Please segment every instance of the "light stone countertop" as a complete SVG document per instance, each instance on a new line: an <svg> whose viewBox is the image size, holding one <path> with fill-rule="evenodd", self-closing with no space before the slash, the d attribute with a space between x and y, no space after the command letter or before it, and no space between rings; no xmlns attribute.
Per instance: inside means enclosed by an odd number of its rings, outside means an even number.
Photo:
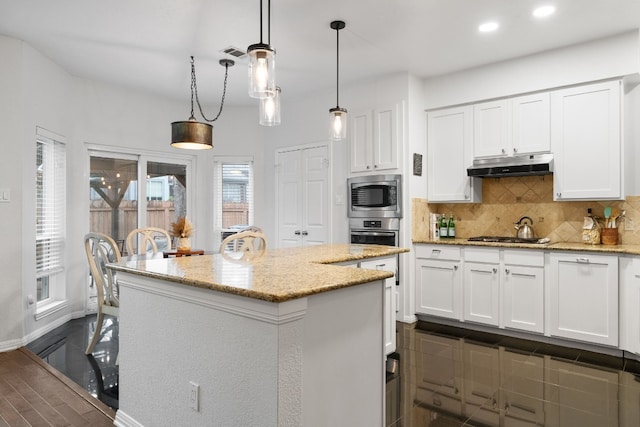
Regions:
<svg viewBox="0 0 640 427"><path fill-rule="evenodd" d="M362 269L330 264L394 255L410 251L404 248L377 245L331 244L296 248L267 250L263 256L250 260L239 260L219 254L169 258L133 259L129 260L123 259L120 263L108 265L111 269L144 276L272 302L282 302L324 292L392 277L392 273L386 271Z"/></svg>
<svg viewBox="0 0 640 427"><path fill-rule="evenodd" d="M544 244L511 243L489 242L469 241L463 238L453 239L427 240L415 239L411 242L415 244L459 245L462 246L477 246L507 248L517 248L536 249L548 251L569 251L592 252L597 252L613 254L621 254L640 255L640 245L601 245L593 245L575 242L552 242Z"/></svg>

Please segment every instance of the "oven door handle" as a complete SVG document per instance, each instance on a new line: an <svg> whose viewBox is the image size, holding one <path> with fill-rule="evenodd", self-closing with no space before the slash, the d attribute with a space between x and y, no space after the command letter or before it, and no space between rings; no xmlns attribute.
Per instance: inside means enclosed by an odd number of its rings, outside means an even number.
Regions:
<svg viewBox="0 0 640 427"><path fill-rule="evenodd" d="M396 232L374 231L363 231L357 230L359 231L352 230L350 235L357 236L394 236L395 238Z"/></svg>

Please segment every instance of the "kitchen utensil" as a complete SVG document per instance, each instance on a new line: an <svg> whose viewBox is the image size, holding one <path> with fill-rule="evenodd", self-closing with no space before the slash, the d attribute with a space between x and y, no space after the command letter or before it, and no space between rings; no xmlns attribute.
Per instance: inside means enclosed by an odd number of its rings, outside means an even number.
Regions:
<svg viewBox="0 0 640 427"><path fill-rule="evenodd" d="M605 207L604 210L605 224L605 228L610 228L609 223L609 219L611 216L611 207Z"/></svg>
<svg viewBox="0 0 640 427"><path fill-rule="evenodd" d="M517 231L517 237L523 239L531 239L535 238L535 234L533 230L532 225L533 221L530 217L524 216L518 220L515 224L515 228ZM529 224L524 223L523 220L528 220Z"/></svg>

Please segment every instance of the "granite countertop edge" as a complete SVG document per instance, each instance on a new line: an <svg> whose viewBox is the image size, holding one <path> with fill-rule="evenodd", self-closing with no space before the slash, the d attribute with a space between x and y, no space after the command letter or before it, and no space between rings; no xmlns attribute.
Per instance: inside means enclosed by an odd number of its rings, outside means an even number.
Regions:
<svg viewBox="0 0 640 427"><path fill-rule="evenodd" d="M621 244L615 245L592 245L579 242L553 242L542 244L487 242L470 241L461 237L460 239L445 240L413 239L411 243L418 244L453 245L458 246L476 246L506 248L511 248L534 249L548 251L566 251L589 252L596 252L614 254L621 254L640 255L640 245Z"/></svg>
<svg viewBox="0 0 640 427"><path fill-rule="evenodd" d="M253 262L244 263L244 268L251 268L253 279L240 285L228 284L233 280L225 280L223 271L221 279L213 274L216 268L223 269L221 255L206 255L176 258L157 258L146 261L130 261L124 260L120 263L108 265L114 270L145 277L173 282L179 284L277 303L305 297L321 293L393 277L393 273L383 270L357 269L347 266L333 265L338 263L364 260L409 252L408 248L373 245L334 244L292 249L279 249L268 251L266 256ZM152 271L159 265L170 265L174 270L170 272ZM243 264L235 264L235 268Z"/></svg>

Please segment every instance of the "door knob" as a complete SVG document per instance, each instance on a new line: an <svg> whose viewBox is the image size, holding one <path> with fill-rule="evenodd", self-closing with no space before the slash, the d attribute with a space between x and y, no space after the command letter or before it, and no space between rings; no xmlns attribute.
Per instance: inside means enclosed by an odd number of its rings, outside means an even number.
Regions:
<svg viewBox="0 0 640 427"><path fill-rule="evenodd" d="M300 235L301 234L300 230L295 230L294 233L296 235Z"/></svg>
<svg viewBox="0 0 640 427"><path fill-rule="evenodd" d="M308 232L306 231L302 231L302 235L305 236L309 235L308 234Z"/></svg>

